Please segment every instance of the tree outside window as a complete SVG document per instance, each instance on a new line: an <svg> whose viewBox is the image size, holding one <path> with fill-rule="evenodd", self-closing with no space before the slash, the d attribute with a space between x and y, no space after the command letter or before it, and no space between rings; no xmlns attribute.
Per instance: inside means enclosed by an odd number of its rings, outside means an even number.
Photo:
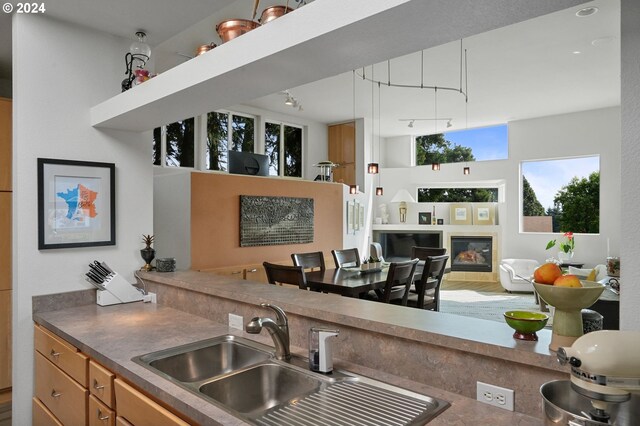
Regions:
<svg viewBox="0 0 640 426"><path fill-rule="evenodd" d="M232 113L220 112L211 112L207 114L205 168L211 170L228 171L228 151L232 150L246 152L254 152L255 148L255 118Z"/></svg>
<svg viewBox="0 0 640 426"><path fill-rule="evenodd" d="M165 147L166 151L165 160L165 165L173 167L194 167L194 161L195 157L194 152L194 118L184 120L173 123L166 126L166 142Z"/></svg>
<svg viewBox="0 0 640 426"><path fill-rule="evenodd" d="M275 176L302 177L302 128L279 123L265 122L265 153L269 158L269 174Z"/></svg>
<svg viewBox="0 0 640 426"><path fill-rule="evenodd" d="M599 156L588 157L522 162L522 232L554 232L599 233L599 183L600 179L599 164Z"/></svg>

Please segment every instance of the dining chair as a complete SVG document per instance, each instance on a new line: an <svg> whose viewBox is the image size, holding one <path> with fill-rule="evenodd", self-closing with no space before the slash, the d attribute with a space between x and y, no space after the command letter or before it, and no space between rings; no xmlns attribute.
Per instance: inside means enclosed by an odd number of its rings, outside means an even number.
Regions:
<svg viewBox="0 0 640 426"><path fill-rule="evenodd" d="M263 265L266 271L267 279L270 284L291 284L296 285L301 289L307 290L307 283L303 267L299 266L291 266L275 264L264 262Z"/></svg>
<svg viewBox="0 0 640 426"><path fill-rule="evenodd" d="M361 264L359 253L357 248L350 248L352 249L332 250L331 252L334 259L335 264L336 268L347 267L359 267Z"/></svg>
<svg viewBox="0 0 640 426"><path fill-rule="evenodd" d="M394 262L390 263L384 289L377 291L378 297L378 301L384 303L390 303L398 300L401 305L406 306L408 298L409 290L413 281L415 270L419 260L415 259L403 262Z"/></svg>
<svg viewBox="0 0 640 426"><path fill-rule="evenodd" d="M407 306L415 307L428 310L439 311L439 303L440 287L445 271L447 261L450 257L447 255L439 256L426 256L425 263L421 276L415 281L414 286L411 287L407 301Z"/></svg>
<svg viewBox="0 0 640 426"><path fill-rule="evenodd" d="M293 262L294 266L301 266L305 270L316 270L317 267L321 271L325 271L325 264L323 252L317 251L318 252L300 253L295 253L291 255Z"/></svg>
<svg viewBox="0 0 640 426"><path fill-rule="evenodd" d="M445 255L447 250L446 248L434 247L427 247L413 246L411 250L411 258L413 259L417 258L421 260L425 260L429 256L438 256Z"/></svg>

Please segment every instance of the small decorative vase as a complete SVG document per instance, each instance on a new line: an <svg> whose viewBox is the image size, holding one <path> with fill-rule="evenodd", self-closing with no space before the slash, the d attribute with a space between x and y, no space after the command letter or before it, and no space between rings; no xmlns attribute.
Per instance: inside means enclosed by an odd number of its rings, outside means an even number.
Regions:
<svg viewBox="0 0 640 426"><path fill-rule="evenodd" d="M146 263L143 267L142 269L146 271L151 271L153 268L151 264L150 264L153 260L155 257L155 250L152 248L145 248L140 250L141 256Z"/></svg>
<svg viewBox="0 0 640 426"><path fill-rule="evenodd" d="M573 258L574 254L573 250L567 253L560 251L558 253L558 259L562 262L568 262Z"/></svg>

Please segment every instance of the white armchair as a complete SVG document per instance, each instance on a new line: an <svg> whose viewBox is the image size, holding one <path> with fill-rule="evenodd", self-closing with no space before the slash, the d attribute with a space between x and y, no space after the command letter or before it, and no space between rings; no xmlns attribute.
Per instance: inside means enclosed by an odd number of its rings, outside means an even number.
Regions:
<svg viewBox="0 0 640 426"><path fill-rule="evenodd" d="M504 289L509 292L515 291L524 292L534 292L533 286L527 279L532 280L534 271L539 265L538 261L530 259L503 259L499 267L500 271L500 282Z"/></svg>

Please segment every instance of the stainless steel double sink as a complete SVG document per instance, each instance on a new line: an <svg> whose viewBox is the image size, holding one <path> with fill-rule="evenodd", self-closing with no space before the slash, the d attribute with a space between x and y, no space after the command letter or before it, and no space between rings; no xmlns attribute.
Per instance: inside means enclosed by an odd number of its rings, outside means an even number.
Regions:
<svg viewBox="0 0 640 426"><path fill-rule="evenodd" d="M304 425L325 424L330 420L342 424L353 424L357 421L365 420L374 424L424 424L449 406L446 402L400 388L342 371L335 371L329 376L308 371L306 359L293 357L291 361L275 360L270 347L251 340L231 335L224 335L219 337L155 352L133 358L133 361L197 395L254 424L280 424L287 422Z"/></svg>

